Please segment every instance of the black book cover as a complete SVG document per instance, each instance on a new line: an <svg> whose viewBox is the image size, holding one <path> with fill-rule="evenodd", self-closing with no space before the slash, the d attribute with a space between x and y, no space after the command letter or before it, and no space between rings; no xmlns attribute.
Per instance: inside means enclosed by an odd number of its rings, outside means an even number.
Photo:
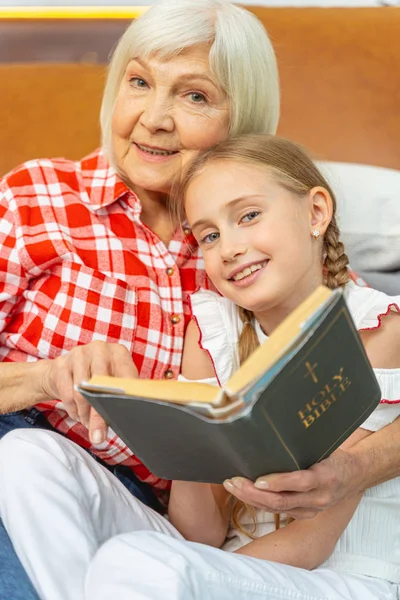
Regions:
<svg viewBox="0 0 400 600"><path fill-rule="evenodd" d="M220 483L227 478L240 475L253 480L260 475L306 468L326 457L342 443L371 413L381 400L380 389L342 295L338 295L338 299L323 318L317 320L308 336L303 336L291 359L263 385L263 376L246 393L247 404L238 412L218 421L197 413L185 406L118 394L91 392L79 387L81 392L134 453L155 475L164 478Z"/></svg>

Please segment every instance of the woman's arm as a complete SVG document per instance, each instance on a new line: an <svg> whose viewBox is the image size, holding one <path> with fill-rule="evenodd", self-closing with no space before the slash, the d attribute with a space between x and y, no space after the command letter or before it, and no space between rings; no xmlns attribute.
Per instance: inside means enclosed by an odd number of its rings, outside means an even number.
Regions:
<svg viewBox="0 0 400 600"><path fill-rule="evenodd" d="M49 399L42 387L43 368L46 361L39 361L32 363L0 363L0 414L5 414L14 411L20 410L31 407L39 402Z"/></svg>
<svg viewBox="0 0 400 600"><path fill-rule="evenodd" d="M212 546L219 547L223 544L228 530L231 507L230 496L221 485L180 481L173 481L169 504L169 517L171 522L182 534L188 540L207 544ZM199 345L199 331L196 323L194 320L189 323L185 336L181 373L185 378L194 380L205 379L215 376L211 360L208 354Z"/></svg>
<svg viewBox="0 0 400 600"><path fill-rule="evenodd" d="M51 360L42 359L36 362L14 363L0 362L0 414L28 408L40 402L56 399L62 400L68 414L88 427L92 441L97 444L105 438L107 427L104 421L75 389L76 384L96 374L136 377L137 371L128 350L123 345L94 342L75 348L67 354ZM9 200L13 193L4 179L0 187L0 332L4 330L15 315L20 298L32 284L31 262L25 260L27 254L23 239L16 232L20 227L18 213L9 207L13 204L18 205L18 198L14 196L12 204ZM49 258L44 250L43 263L35 264L35 277L46 272L46 263Z"/></svg>
<svg viewBox="0 0 400 600"><path fill-rule="evenodd" d="M114 375L120 377L137 377L137 371L129 352L123 345L95 341L85 345L78 346L68 353L55 359L41 360L34 363L0 363L0 413L5 413L30 407L40 402L56 399L62 400L66 409L71 417L82 422L88 429L93 443L99 443L105 439L107 427L104 421L100 416L75 389L75 385L95 374L102 375Z"/></svg>
<svg viewBox="0 0 400 600"><path fill-rule="evenodd" d="M342 499L347 498L359 492L400 475L400 417L394 422L369 436L350 448L337 450L328 458L306 470L289 473L272 474L261 477L255 483L241 478L233 478L233 486L228 488L238 499L271 512L284 512L297 519L310 518L332 506ZM360 333L372 366L379 368L400 368L400 314L392 313L382 319L381 328Z"/></svg>

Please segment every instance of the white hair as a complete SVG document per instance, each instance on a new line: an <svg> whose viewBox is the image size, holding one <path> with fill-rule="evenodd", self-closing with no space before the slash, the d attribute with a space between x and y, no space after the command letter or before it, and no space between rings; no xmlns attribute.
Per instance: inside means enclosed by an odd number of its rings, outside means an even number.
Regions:
<svg viewBox="0 0 400 600"><path fill-rule="evenodd" d="M250 12L225 0L160 0L141 16L132 22L117 44L110 63L103 99L100 118L102 133L103 147L108 157L112 160L111 127L112 115L119 88L128 63L134 57L148 58L152 53L163 59L168 59L187 49L203 44L210 44L210 68L216 81L226 93L230 102L230 135L239 135L245 133L275 133L278 125L280 101L278 73L275 54L268 36L261 22Z"/></svg>

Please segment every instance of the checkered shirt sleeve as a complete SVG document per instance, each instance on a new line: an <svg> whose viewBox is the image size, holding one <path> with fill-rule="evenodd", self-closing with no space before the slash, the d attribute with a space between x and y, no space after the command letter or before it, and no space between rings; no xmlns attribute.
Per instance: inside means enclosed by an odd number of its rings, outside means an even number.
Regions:
<svg viewBox="0 0 400 600"><path fill-rule="evenodd" d="M140 220L140 201L119 179L99 151L77 163L61 159L31 161L7 175L0 183L0 358L3 362L51 359L69 351L77 345L97 340L123 344L130 351L141 377L152 378L177 377L180 366L185 326L189 317L188 295L200 287L207 286L202 260L190 232L178 232L167 248ZM168 483L152 475L112 431L103 445L91 446L86 428L69 417L60 401L55 400L36 405L55 428L108 463L128 465L139 478L161 491L168 488Z"/></svg>

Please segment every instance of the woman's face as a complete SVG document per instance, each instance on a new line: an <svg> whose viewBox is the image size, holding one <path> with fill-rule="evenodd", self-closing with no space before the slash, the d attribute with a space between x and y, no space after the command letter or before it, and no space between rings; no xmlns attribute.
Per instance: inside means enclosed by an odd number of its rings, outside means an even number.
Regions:
<svg viewBox="0 0 400 600"><path fill-rule="evenodd" d="M229 103L227 97L212 75L209 65L209 46L198 46L187 50L168 60L160 60L155 54L145 61L137 57L129 62L123 77L117 97L112 120L112 138L114 159L119 169L128 180L135 191L141 190L169 194L174 176L199 152L227 138L229 126Z"/></svg>

